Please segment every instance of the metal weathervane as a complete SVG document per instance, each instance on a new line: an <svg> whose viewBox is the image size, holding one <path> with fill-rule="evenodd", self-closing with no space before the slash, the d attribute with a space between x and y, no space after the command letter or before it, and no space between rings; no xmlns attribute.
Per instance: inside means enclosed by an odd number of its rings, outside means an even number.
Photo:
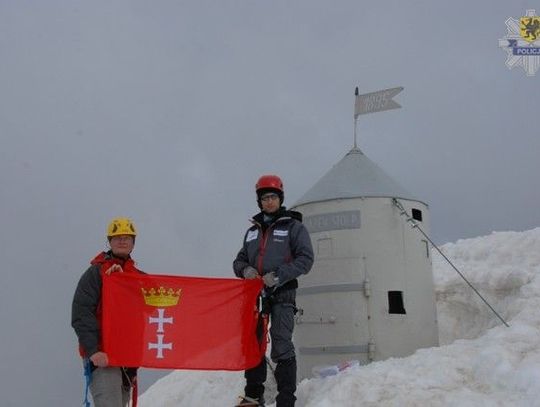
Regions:
<svg viewBox="0 0 540 407"><path fill-rule="evenodd" d="M401 92L405 88L401 87L392 88L360 95L359 94L358 86L355 90L354 127L354 148L357 148L357 120L359 115L367 114L401 108L401 105L391 99Z"/></svg>

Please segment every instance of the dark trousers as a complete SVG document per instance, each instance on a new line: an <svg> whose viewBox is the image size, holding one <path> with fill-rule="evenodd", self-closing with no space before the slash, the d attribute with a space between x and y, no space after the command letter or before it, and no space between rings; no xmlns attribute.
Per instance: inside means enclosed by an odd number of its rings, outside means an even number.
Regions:
<svg viewBox="0 0 540 407"><path fill-rule="evenodd" d="M271 322L270 331L270 335L272 343L271 356L272 360L277 364L275 371L275 378L277 385L278 395L276 399L277 407L293 407L296 399L295 395L296 387L296 373L297 367L294 346L292 342L292 335L294 326L295 302L296 290L292 289L277 293L272 299L270 313ZM262 401L264 393L264 386L267 376L267 366L266 359L263 359L259 365L254 368L245 371L245 376L246 380L245 393L248 397L256 398Z"/></svg>
<svg viewBox="0 0 540 407"><path fill-rule="evenodd" d="M275 379L277 383L278 394L276 398L276 407L293 407L296 400L295 394L296 388L296 374L297 366L295 357L289 359L278 361L275 371ZM264 386L267 376L267 366L266 359L263 359L261 363L254 368L245 371L246 384L245 389L245 394L249 397L264 401Z"/></svg>

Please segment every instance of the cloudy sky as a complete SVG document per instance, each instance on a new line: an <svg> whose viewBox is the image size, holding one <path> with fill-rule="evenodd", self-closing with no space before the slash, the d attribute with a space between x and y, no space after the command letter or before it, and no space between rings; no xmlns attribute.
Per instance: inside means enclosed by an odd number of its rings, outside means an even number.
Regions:
<svg viewBox="0 0 540 407"><path fill-rule="evenodd" d="M280 173L286 186L286 203L292 204L353 147L353 87L364 93L397 86L406 88L397 98L403 109L359 117L358 131L360 148L413 194L430 203L433 237L438 244L500 230L526 230L540 225L538 104L540 73L528 78L522 68L508 69L497 40L506 35L505 19L521 17L533 4L525 1L334 1L128 1L0 1L0 251L3 268L0 289L1 344L0 397L3 406L77 406L82 396L82 378L74 334L69 325L71 300L76 283L92 257L105 247L105 228L111 217L123 215L133 217L140 231L134 256L143 270L168 274L228 276L249 217L256 211L253 185L260 174Z"/></svg>

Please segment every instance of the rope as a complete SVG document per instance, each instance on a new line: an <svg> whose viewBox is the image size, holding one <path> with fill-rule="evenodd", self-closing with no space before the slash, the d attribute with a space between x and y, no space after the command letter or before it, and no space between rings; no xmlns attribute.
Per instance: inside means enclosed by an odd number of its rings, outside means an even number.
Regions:
<svg viewBox="0 0 540 407"><path fill-rule="evenodd" d="M265 356L265 358L267 365L271 371L272 375L272 378L273 376L275 380L275 368L272 366L271 362L268 357ZM277 382L276 383L277 385Z"/></svg>
<svg viewBox="0 0 540 407"><path fill-rule="evenodd" d="M128 383L131 390L131 407L137 407L138 399L138 383L137 376L134 376L132 381L128 374L125 367L122 367L121 370L122 374L126 379Z"/></svg>
<svg viewBox="0 0 540 407"><path fill-rule="evenodd" d="M460 276L469 286L481 299L491 310L503 323L506 327L510 327L508 324L480 293L467 279L439 248L427 235L412 217L408 215L402 204L395 198L393 198L393 203L400 211L400 215L406 217L406 221L410 223L412 229L416 228L429 242Z"/></svg>
<svg viewBox="0 0 540 407"><path fill-rule="evenodd" d="M88 358L84 358L83 361L83 369L85 380L85 397L83 403L84 407L90 407L90 403L88 397L89 388L92 377L92 372L90 360Z"/></svg>
<svg viewBox="0 0 540 407"><path fill-rule="evenodd" d="M132 392L132 407L137 407L138 399L138 381L136 377L135 376Z"/></svg>
<svg viewBox="0 0 540 407"><path fill-rule="evenodd" d="M92 366L89 358L83 358L83 369L85 380L85 397L83 403L84 407L92 407L88 398L89 387L92 379ZM132 391L132 398L131 403L132 407L137 407L138 395L138 383L136 375L131 381L125 369L126 368L121 368L122 374L126 377Z"/></svg>

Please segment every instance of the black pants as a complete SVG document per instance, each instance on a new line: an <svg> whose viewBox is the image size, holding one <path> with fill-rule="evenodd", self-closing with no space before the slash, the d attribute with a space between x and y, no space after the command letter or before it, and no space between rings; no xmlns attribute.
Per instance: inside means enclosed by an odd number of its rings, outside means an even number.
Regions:
<svg viewBox="0 0 540 407"><path fill-rule="evenodd" d="M297 367L295 355L295 351L292 339L294 324L295 304L296 290L292 289L277 293L272 297L270 307L270 334L272 346L271 353L271 358L277 365L275 371L275 377L277 384L278 395L276 399L277 407L290 407L294 406L296 398L294 394L296 390L296 373ZM245 394L249 397L256 398L262 401L264 393L264 386L267 376L267 366L266 359L263 359L259 365L245 372L246 383Z"/></svg>
<svg viewBox="0 0 540 407"><path fill-rule="evenodd" d="M297 366L295 357L289 359L278 361L275 371L275 379L277 383L278 394L276 398L276 407L294 407L296 399L295 395L296 387L296 374ZM263 359L261 363L256 367L245 371L246 384L245 389L245 394L249 397L264 401L264 386L267 376L267 366L266 359Z"/></svg>

